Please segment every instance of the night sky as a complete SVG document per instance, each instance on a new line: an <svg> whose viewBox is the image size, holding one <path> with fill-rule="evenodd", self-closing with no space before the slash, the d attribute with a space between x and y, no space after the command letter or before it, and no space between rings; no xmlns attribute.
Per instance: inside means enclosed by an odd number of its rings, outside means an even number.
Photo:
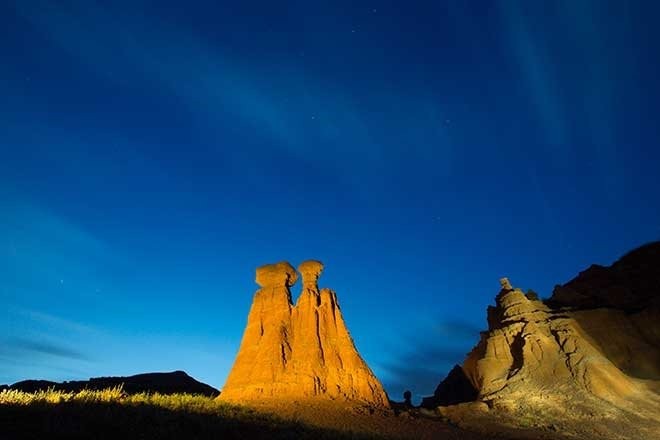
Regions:
<svg viewBox="0 0 660 440"><path fill-rule="evenodd" d="M416 397L431 393L453 364L461 362L486 325L486 306L493 303L502 275L523 289L532 288L543 297L593 263L609 264L629 249L660 237L660 62L659 2L632 1L380 1L276 2L56 1L3 0L0 9L0 384L31 378L63 380L179 369L218 388L223 385L239 344L254 291L254 268L284 259L295 265L310 257L326 263L320 286L335 288L356 346L394 399L409 387Z"/></svg>

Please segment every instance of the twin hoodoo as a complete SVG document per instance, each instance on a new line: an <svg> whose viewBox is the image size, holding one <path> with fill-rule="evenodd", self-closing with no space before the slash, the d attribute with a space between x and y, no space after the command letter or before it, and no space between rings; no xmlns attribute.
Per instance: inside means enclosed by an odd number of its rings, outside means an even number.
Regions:
<svg viewBox="0 0 660 440"><path fill-rule="evenodd" d="M327 288L319 289L317 283L324 266L320 261L309 260L300 264L297 271L287 262L265 265L256 269L256 283L261 287L255 294L238 354L219 399L231 402L244 403L262 403L286 401L326 400L388 407L388 398L381 384L359 354L344 322L335 292ZM299 273L302 278L302 292L293 305L290 289L298 281Z"/></svg>

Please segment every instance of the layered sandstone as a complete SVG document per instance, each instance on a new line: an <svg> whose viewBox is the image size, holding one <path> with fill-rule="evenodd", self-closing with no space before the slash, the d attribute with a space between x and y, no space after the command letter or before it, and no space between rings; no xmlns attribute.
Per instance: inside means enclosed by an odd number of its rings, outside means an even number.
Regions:
<svg viewBox="0 0 660 440"><path fill-rule="evenodd" d="M481 340L468 356L463 366L464 372L483 400L492 400L504 394L532 395L549 391L570 390L584 390L600 398L612 401L627 397L636 392L638 386L608 358L603 349L571 313L561 310L552 310L541 301L528 298L521 290L510 287L507 280L503 280L502 288L496 298L496 307L490 307L488 311L489 330L483 334ZM607 324L610 312L601 311L592 315L590 320L596 328ZM637 344L644 343L630 334L629 339Z"/></svg>
<svg viewBox="0 0 660 440"><path fill-rule="evenodd" d="M568 283L556 287L550 300L542 301L533 293L514 288L506 277L500 280L501 289L496 297L496 305L487 310L488 331L482 332L480 341L468 355L460 371L454 371L454 377L466 376L478 400L484 402L499 415L490 416L491 420L503 420L502 412L514 415L511 420L515 423L522 418L528 423L551 424L555 427L564 425L568 431L590 426L603 437L660 435L660 241L631 252L609 267L592 266ZM489 418L482 415L476 418L465 406L444 410L447 416L472 420L473 426L483 423ZM451 395L438 396L432 401L455 401ZM461 392L466 391L463 381Z"/></svg>
<svg viewBox="0 0 660 440"><path fill-rule="evenodd" d="M317 283L324 266L321 262L311 260L302 263L298 269L302 277L302 292L293 306L289 288L295 284L298 277L294 267L285 262L263 266L257 269L256 281L261 287L255 294L238 355L220 396L222 400L240 403L270 403L300 401L334 401L353 404L365 404L388 407L388 400L382 386L357 351L343 319L335 292L329 289L319 289Z"/></svg>

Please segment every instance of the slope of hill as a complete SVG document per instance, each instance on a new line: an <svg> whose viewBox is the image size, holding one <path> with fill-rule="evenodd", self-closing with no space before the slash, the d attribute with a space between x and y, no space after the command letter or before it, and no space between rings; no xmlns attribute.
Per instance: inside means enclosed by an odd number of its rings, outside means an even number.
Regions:
<svg viewBox="0 0 660 440"><path fill-rule="evenodd" d="M26 380L9 385L9 389L27 392L50 389L68 392L76 392L84 389L93 390L101 390L122 385L125 393L132 394L146 392L156 392L162 394L173 394L178 393L199 394L214 397L220 394L218 390L208 385L198 381L182 371L149 373L123 377L99 377L86 380L61 382L61 383L42 380Z"/></svg>

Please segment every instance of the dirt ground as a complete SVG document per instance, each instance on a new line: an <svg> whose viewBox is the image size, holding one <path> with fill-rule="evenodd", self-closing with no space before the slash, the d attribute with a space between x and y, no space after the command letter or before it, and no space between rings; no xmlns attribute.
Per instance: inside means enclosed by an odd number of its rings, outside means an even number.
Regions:
<svg viewBox="0 0 660 440"><path fill-rule="evenodd" d="M514 439L527 440L544 438L553 439L565 438L556 433L551 437L542 435L544 429L516 429L508 427L491 432L486 432L455 424L437 411L414 409L403 411L386 410L363 407L357 408L339 407L335 404L329 405L294 402L279 406L251 404L251 407L267 413L275 414L286 419L298 421L312 426L352 433L359 435L365 434L376 438L399 439L457 439L474 440L497 439Z"/></svg>
<svg viewBox="0 0 660 440"><path fill-rule="evenodd" d="M259 410L317 427L337 430L350 433L371 435L377 438L408 439L459 439L474 440L497 439L525 440L600 439L625 440L651 440L660 439L660 414L655 415L651 412L637 412L604 405L600 408L597 402L591 402L587 405L573 404L567 401L558 406L548 402L546 407L529 407L511 402L500 402L496 408L489 407L483 402L475 402L430 410L416 408L396 411L363 407L357 408L339 407L335 404L324 405L301 402L293 402L278 406L250 405Z"/></svg>

